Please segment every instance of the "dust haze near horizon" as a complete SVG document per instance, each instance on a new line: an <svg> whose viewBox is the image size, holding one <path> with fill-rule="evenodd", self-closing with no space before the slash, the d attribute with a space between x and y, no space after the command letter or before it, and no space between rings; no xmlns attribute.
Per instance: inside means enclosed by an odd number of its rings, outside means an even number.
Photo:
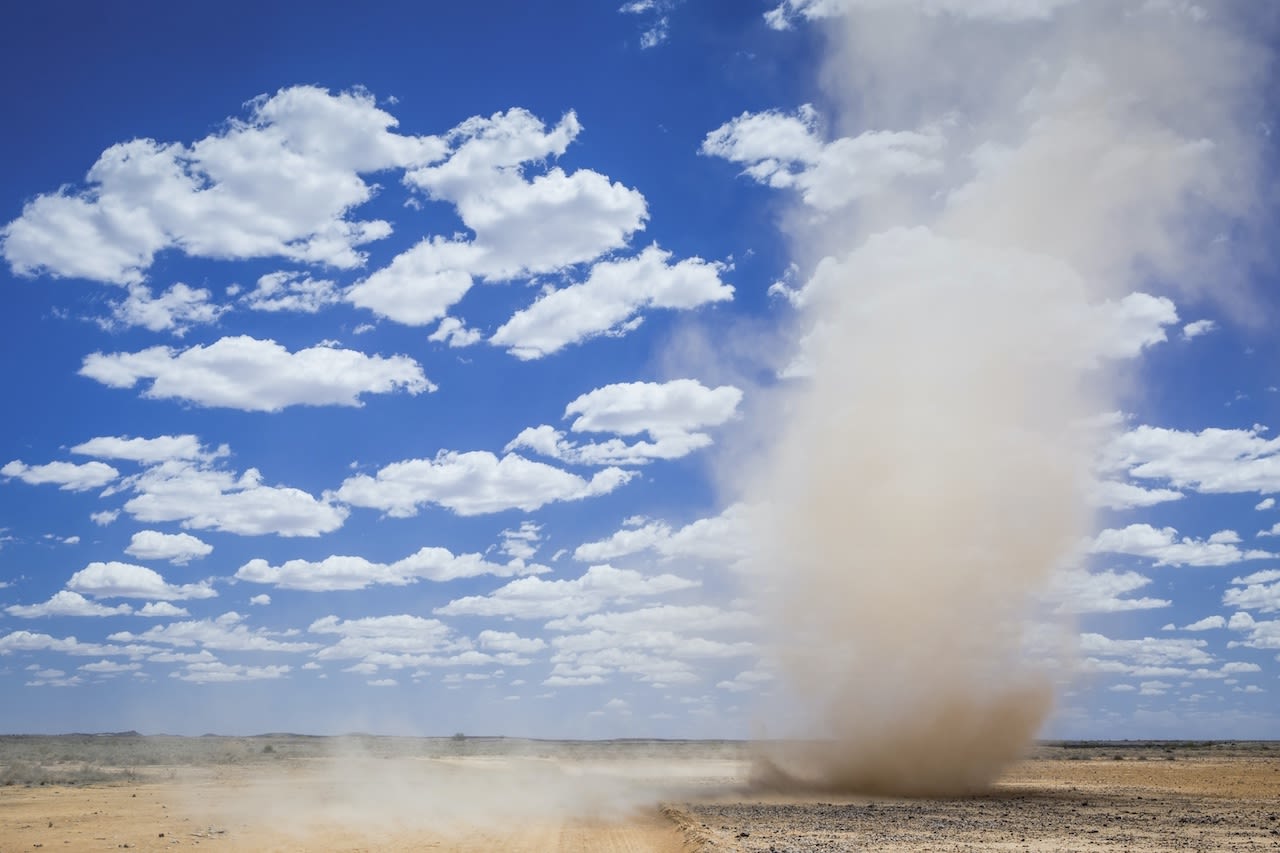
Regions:
<svg viewBox="0 0 1280 853"><path fill-rule="evenodd" d="M756 576L770 579L763 599L792 730L823 742L817 748L769 749L761 776L775 784L919 794L958 793L982 788L1027 747L1052 710L1055 687L1069 678L1070 648L1041 603L1054 572L1085 560L1080 544L1092 529L1091 487L1099 421L1139 391L1133 337L1107 333L1174 307L1161 293L1239 308L1249 299L1233 286L1232 258L1249 254L1244 223L1254 210L1258 125L1248 118L1265 65L1231 4L1043 2L1025 4L790 0L775 19L826 30L824 130L832 142L808 176L773 178L802 192L785 222L805 285L780 289L799 309L795 358L779 372L794 380L781 392L770 455L746 490L749 503L768 507L755 522ZM747 119L783 128L789 106L778 111ZM770 736L787 726L766 714L761 723Z"/></svg>

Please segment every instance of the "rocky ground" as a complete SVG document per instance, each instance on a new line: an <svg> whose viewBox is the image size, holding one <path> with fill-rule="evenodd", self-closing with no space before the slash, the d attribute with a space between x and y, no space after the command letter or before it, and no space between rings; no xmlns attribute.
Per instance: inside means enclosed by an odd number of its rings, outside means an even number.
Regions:
<svg viewBox="0 0 1280 853"><path fill-rule="evenodd" d="M909 799L788 795L745 796L672 806L669 816L706 850L781 853L817 851L966 851L989 850L1040 851L1223 851L1280 850L1280 751L1269 744L1151 744L1043 746L1035 757L1012 768L992 791L982 796L944 799Z"/></svg>

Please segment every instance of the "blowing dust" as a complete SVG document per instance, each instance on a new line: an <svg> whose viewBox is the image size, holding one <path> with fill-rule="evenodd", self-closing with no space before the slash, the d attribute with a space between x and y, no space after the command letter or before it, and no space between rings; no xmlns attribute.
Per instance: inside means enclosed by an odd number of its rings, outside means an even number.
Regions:
<svg viewBox="0 0 1280 853"><path fill-rule="evenodd" d="M1068 676L1070 653L1039 605L1054 573L1075 559L1092 526L1096 421L1133 393L1131 360L1176 320L1167 290L1184 306L1209 296L1229 310L1245 303L1231 283L1242 227L1257 206L1254 166L1263 135L1249 116L1265 67L1231 4L1047 2L1007 3L849 1L792 7L849 11L826 20L830 134L888 146L890 130L931 140L894 174L894 152L831 172L859 182L850 204L833 213L798 204L788 221L796 258L812 277L787 295L800 310L800 332L766 462L746 491L757 513L754 544L773 654L797 740L763 745L756 773L764 784L918 795L979 791L1027 748L1053 708L1055 686ZM864 173L887 168L892 181Z"/></svg>
<svg viewBox="0 0 1280 853"><path fill-rule="evenodd" d="M655 814L657 802L713 793L725 787L741 763L693 746L594 743L542 742L479 738L459 744L443 739L334 739L326 741L320 754L290 757L277 762L221 767L212 780L204 769L185 780L183 810L198 828L213 827L216 833L260 846L304 844L307 849L401 848L407 839L447 849L561 849L542 846L568 825L616 825Z"/></svg>

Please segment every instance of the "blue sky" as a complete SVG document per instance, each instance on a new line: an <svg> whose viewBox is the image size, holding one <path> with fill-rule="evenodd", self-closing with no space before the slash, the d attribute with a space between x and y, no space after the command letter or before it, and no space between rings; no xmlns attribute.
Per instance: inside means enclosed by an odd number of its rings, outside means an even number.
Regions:
<svg viewBox="0 0 1280 853"><path fill-rule="evenodd" d="M557 737L738 737L780 729L812 697L792 686L768 601L835 589L862 602L830 618L839 637L808 639L807 656L840 670L843 654L893 661L899 647L945 649L997 600L1036 596L1033 620L1073 639L1035 648L1057 685L1058 707L1039 732L1068 737L1280 737L1280 556L1279 356L1264 235L1274 157L1265 45L1220 9L1207 17L1177 3L1145 7L1116 30L1133 44L1082 50L1072 36L1109 15L1066 0L1011 5L915 0L887 12L875 1L650 0L636 3L530 3L222 6L215 17L165 4L21 8L3 36L5 114L15 117L0 181L5 417L0 423L0 731L32 731L489 733ZM1187 85L1179 71L1112 79L1126 50L1149 50L1152 68L1182 40L1248 69ZM913 66L905 19L940 39L927 56L949 69L991 38L1008 47L956 84ZM1057 550L970 566L954 554L1007 550L1040 525ZM857 616L883 607L869 578L897 578L893 630L861 631ZM872 509L887 506L928 549L894 549ZM979 540L937 512L963 503L989 511ZM900 471L934 470L927 498L895 489ZM858 449L833 453L797 424L817 422ZM969 589L940 617L920 587ZM1033 435L1037 451L1010 463L1012 435ZM940 365L972 366L964 382L937 385ZM801 534L818 555L775 550ZM1050 482L1064 459L1073 473L1059 495ZM1226 94L1217 113L1196 104L1203 92ZM877 289L887 268L911 284Z"/></svg>

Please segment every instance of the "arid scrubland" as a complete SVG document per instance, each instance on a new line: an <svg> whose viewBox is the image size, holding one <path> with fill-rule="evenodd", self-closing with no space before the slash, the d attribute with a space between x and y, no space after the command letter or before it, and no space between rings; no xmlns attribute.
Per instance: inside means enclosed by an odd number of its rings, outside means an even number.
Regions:
<svg viewBox="0 0 1280 853"><path fill-rule="evenodd" d="M766 851L794 853L823 850L1280 850L1280 744L1232 742L1074 742L1041 744L984 794L948 798L902 798L769 790L751 782L753 746L742 742L672 741L533 741L497 738L300 737L296 736L174 738L127 735L0 738L0 852L42 849L77 850L202 848L223 851L277 850L638 851Z"/></svg>

